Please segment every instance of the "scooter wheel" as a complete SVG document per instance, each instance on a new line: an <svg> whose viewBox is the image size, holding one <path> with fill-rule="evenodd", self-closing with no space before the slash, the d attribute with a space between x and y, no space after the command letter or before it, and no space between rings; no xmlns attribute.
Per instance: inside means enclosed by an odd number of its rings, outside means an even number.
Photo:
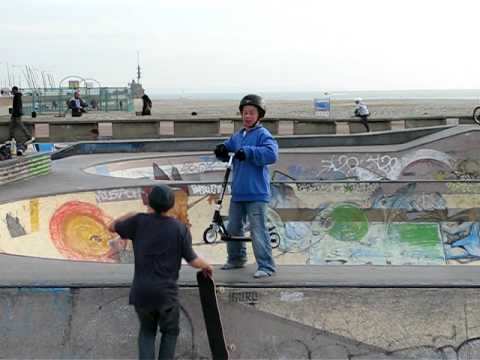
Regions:
<svg viewBox="0 0 480 360"><path fill-rule="evenodd" d="M204 242L208 244L212 244L216 242L217 240L218 234L216 230L214 229L212 225L211 225L204 231L203 236L203 238Z"/></svg>
<svg viewBox="0 0 480 360"><path fill-rule="evenodd" d="M280 243L280 235L276 232L271 232L270 235L271 246L272 248L276 248L279 247Z"/></svg>

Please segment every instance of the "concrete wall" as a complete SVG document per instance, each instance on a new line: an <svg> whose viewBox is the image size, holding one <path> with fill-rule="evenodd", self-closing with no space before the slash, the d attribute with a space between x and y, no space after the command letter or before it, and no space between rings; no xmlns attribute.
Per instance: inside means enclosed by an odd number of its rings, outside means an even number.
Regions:
<svg viewBox="0 0 480 360"><path fill-rule="evenodd" d="M98 128L101 137L115 139L136 139L170 137L202 137L228 135L242 127L241 119L236 118L220 119L180 119L170 120L150 118L146 119L124 120L97 120L86 117L81 120L52 119L48 120L25 121L27 128L34 132L39 141L50 142L66 142L92 139L91 129ZM364 126L354 119L341 119L333 120L313 118L268 118L263 121L263 125L274 135L334 134L352 134L365 132ZM381 118L368 120L372 131L399 130L409 128L428 127L442 125L473 124L472 118L451 119L435 117L425 117L423 118L388 119ZM0 140L8 138L8 121L0 121ZM20 138L23 134L17 134Z"/></svg>
<svg viewBox="0 0 480 360"><path fill-rule="evenodd" d="M55 160L70 156L84 154L117 153L127 153L189 151L211 151L221 141L228 138L223 136L221 137L214 137L202 138L198 137L182 138L169 138L134 140L113 140L81 142L76 143L66 147L52 154L52 159ZM344 134L340 136L333 135L304 135L282 136L277 137L278 144L281 149L290 148L295 148L316 147L325 148L337 146L358 146L389 145L400 144L445 130L450 126L442 126L440 127L419 128L397 131L392 131L372 133L367 136L363 136L363 134ZM164 129L173 131L174 124ZM233 123L229 123L229 127L233 128ZM473 128L480 130L480 127ZM222 126L222 130L226 127Z"/></svg>
<svg viewBox="0 0 480 360"><path fill-rule="evenodd" d="M422 359L478 359L480 355L480 315L478 311L480 290L459 288L440 289L404 288L218 288L217 292L227 345L233 359L271 358L276 359L397 359L401 358ZM69 359L136 358L137 320L132 307L128 305L128 288L2 288L0 292L0 358L60 358ZM211 358L197 288L182 288L180 292L181 312L181 330L176 353L179 358L194 359Z"/></svg>

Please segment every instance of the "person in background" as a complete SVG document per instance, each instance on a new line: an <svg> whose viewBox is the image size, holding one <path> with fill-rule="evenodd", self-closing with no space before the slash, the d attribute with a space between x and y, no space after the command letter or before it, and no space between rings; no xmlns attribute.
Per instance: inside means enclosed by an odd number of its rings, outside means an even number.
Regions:
<svg viewBox="0 0 480 360"><path fill-rule="evenodd" d="M356 106L354 112L355 117L359 117L361 122L365 127L367 132L371 132L370 131L368 123L368 118L370 114L366 104L363 102L361 98L356 98L355 100L355 104Z"/></svg>
<svg viewBox="0 0 480 360"><path fill-rule="evenodd" d="M12 89L13 98L13 102L11 112L11 117L9 127L9 136L11 140L13 139L17 140L15 137L15 130L18 128L23 132L27 140L23 144L27 145L35 141L35 138L31 134L26 128L22 121L23 111L22 94L19 90L17 86L13 86ZM15 141L19 144L22 142Z"/></svg>
<svg viewBox="0 0 480 360"><path fill-rule="evenodd" d="M74 91L74 96L69 102L69 106L72 111L72 116L74 117L78 117L82 115L82 113L85 113L88 106L86 102L81 99L79 90Z"/></svg>
<svg viewBox="0 0 480 360"><path fill-rule="evenodd" d="M179 326L180 306L178 298L178 280L180 267L183 259L191 266L202 270L205 276L211 277L213 272L211 265L197 255L192 248L192 241L190 232L186 225L165 213L175 205L175 194L171 188L163 184L158 186L154 186L148 197L149 213L127 214L113 221L109 226L109 231L118 233L121 238L132 240L134 257L134 276L130 292L129 303L134 306L140 323L140 329L138 337L139 359L154 359L156 333L159 328L162 335L158 359L174 359L176 343L179 333Z"/></svg>
<svg viewBox="0 0 480 360"><path fill-rule="evenodd" d="M267 129L260 124L266 113L266 107L264 99L257 95L247 95L241 101L239 106L244 128L235 133L226 141L215 148L214 152L217 158L222 161L228 161L229 153L235 153L233 164L232 197L230 204L228 222L228 233L237 236L243 236L243 226L246 220L249 222L252 239L252 245L258 268L253 277L260 278L272 276L276 271L267 224L267 210L270 197L270 179L268 165L276 163L278 156L278 144ZM245 242L229 241L227 245L228 258L222 269L227 270L244 267L247 260L246 246Z"/></svg>
<svg viewBox="0 0 480 360"><path fill-rule="evenodd" d="M144 93L142 97L143 104L142 107L142 115L151 115L151 110L153 105L151 99Z"/></svg>
<svg viewBox="0 0 480 360"><path fill-rule="evenodd" d="M90 102L90 105L93 110L98 110L98 103L97 99L93 98L92 98Z"/></svg>

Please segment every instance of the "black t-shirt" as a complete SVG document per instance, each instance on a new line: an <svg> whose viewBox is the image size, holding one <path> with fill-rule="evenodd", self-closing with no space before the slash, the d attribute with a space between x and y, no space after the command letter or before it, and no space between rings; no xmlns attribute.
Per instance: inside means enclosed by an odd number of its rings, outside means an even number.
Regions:
<svg viewBox="0 0 480 360"><path fill-rule="evenodd" d="M135 260L135 268L134 277L130 293L130 304L142 307L159 305L163 303L166 297L176 297L178 292L177 282L182 258L189 262L198 257L192 248L192 241L190 232L184 224L174 218L153 213L149 214L140 213L115 224L115 231L123 238L132 240Z"/></svg>

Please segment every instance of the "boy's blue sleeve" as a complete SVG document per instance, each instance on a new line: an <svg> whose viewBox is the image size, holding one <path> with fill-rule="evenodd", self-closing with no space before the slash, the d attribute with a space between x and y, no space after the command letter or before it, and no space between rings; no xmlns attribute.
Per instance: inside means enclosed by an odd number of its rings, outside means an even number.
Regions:
<svg viewBox="0 0 480 360"><path fill-rule="evenodd" d="M247 160L253 163L258 166L263 166L275 163L278 158L278 143L271 135L267 134L263 134L259 146L244 146L243 148L245 152Z"/></svg>
<svg viewBox="0 0 480 360"><path fill-rule="evenodd" d="M233 134L229 139L224 142L224 144L229 152L234 152L236 151L235 147L235 143L234 138L235 134Z"/></svg>

